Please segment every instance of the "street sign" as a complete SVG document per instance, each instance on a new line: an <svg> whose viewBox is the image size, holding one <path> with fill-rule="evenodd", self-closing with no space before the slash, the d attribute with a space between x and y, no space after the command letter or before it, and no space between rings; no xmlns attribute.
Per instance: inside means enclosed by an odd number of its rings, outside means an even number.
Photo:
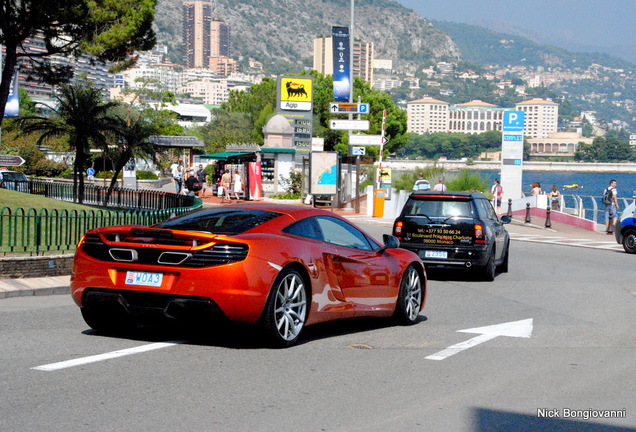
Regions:
<svg viewBox="0 0 636 432"><path fill-rule="evenodd" d="M525 111L505 111L503 119L503 132L514 131L520 132L524 130L525 117Z"/></svg>
<svg viewBox="0 0 636 432"><path fill-rule="evenodd" d="M349 145L380 145L385 144L388 140L384 137L380 135L366 135L357 134L349 136Z"/></svg>
<svg viewBox="0 0 636 432"><path fill-rule="evenodd" d="M23 165L25 161L22 157L14 155L0 155L0 166L18 166Z"/></svg>
<svg viewBox="0 0 636 432"><path fill-rule="evenodd" d="M352 147L352 155L357 156L364 156L365 154L365 147Z"/></svg>
<svg viewBox="0 0 636 432"><path fill-rule="evenodd" d="M330 120L329 125L330 129L335 130L369 130L369 120Z"/></svg>
<svg viewBox="0 0 636 432"><path fill-rule="evenodd" d="M331 102L330 105L330 113L335 113L358 114L369 114L369 103L345 103Z"/></svg>

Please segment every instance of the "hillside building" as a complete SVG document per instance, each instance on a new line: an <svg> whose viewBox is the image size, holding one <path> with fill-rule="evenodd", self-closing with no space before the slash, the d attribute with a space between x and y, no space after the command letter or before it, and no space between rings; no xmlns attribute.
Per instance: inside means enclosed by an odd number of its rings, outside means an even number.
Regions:
<svg viewBox="0 0 636 432"><path fill-rule="evenodd" d="M373 83L374 53L374 46L373 42L369 42L355 41L353 45L353 66L352 64L353 75L358 77L371 84ZM314 38L313 69L321 73L328 75L333 75L333 48L332 37Z"/></svg>

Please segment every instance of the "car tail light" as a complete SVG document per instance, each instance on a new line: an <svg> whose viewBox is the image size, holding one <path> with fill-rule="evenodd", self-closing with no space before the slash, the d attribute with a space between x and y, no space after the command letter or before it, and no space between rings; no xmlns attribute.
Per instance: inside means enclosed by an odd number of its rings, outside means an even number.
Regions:
<svg viewBox="0 0 636 432"><path fill-rule="evenodd" d="M484 237L483 226L480 224L476 224L474 225L475 235L475 242L478 243L486 243L486 241Z"/></svg>
<svg viewBox="0 0 636 432"><path fill-rule="evenodd" d="M402 221L398 221L395 226L394 229L394 234L397 238L398 237L402 234L403 223Z"/></svg>

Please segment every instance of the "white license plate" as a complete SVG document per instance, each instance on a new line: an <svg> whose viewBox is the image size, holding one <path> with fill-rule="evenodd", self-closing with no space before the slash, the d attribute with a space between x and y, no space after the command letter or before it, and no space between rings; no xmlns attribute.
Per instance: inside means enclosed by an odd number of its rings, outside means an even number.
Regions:
<svg viewBox="0 0 636 432"><path fill-rule="evenodd" d="M132 271L128 271L126 275L125 284L128 285L136 285L143 286L160 287L162 283L163 275L162 273L138 272Z"/></svg>
<svg viewBox="0 0 636 432"><path fill-rule="evenodd" d="M427 251L429 250L425 251L425 258L437 258L446 259L447 257L447 252L445 251Z"/></svg>

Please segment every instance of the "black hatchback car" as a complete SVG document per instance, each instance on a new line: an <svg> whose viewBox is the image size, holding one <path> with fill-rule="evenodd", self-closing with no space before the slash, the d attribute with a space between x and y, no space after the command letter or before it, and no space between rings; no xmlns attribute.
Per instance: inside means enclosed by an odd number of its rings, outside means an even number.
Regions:
<svg viewBox="0 0 636 432"><path fill-rule="evenodd" d="M393 233L400 241L400 247L410 250L418 254L426 267L448 267L463 268L478 272L485 280L494 281L497 268L502 272L508 271L510 237L504 225L512 220L509 216L498 217L487 197L483 193L459 192L450 192L415 192L410 195L400 215L394 222Z"/></svg>

